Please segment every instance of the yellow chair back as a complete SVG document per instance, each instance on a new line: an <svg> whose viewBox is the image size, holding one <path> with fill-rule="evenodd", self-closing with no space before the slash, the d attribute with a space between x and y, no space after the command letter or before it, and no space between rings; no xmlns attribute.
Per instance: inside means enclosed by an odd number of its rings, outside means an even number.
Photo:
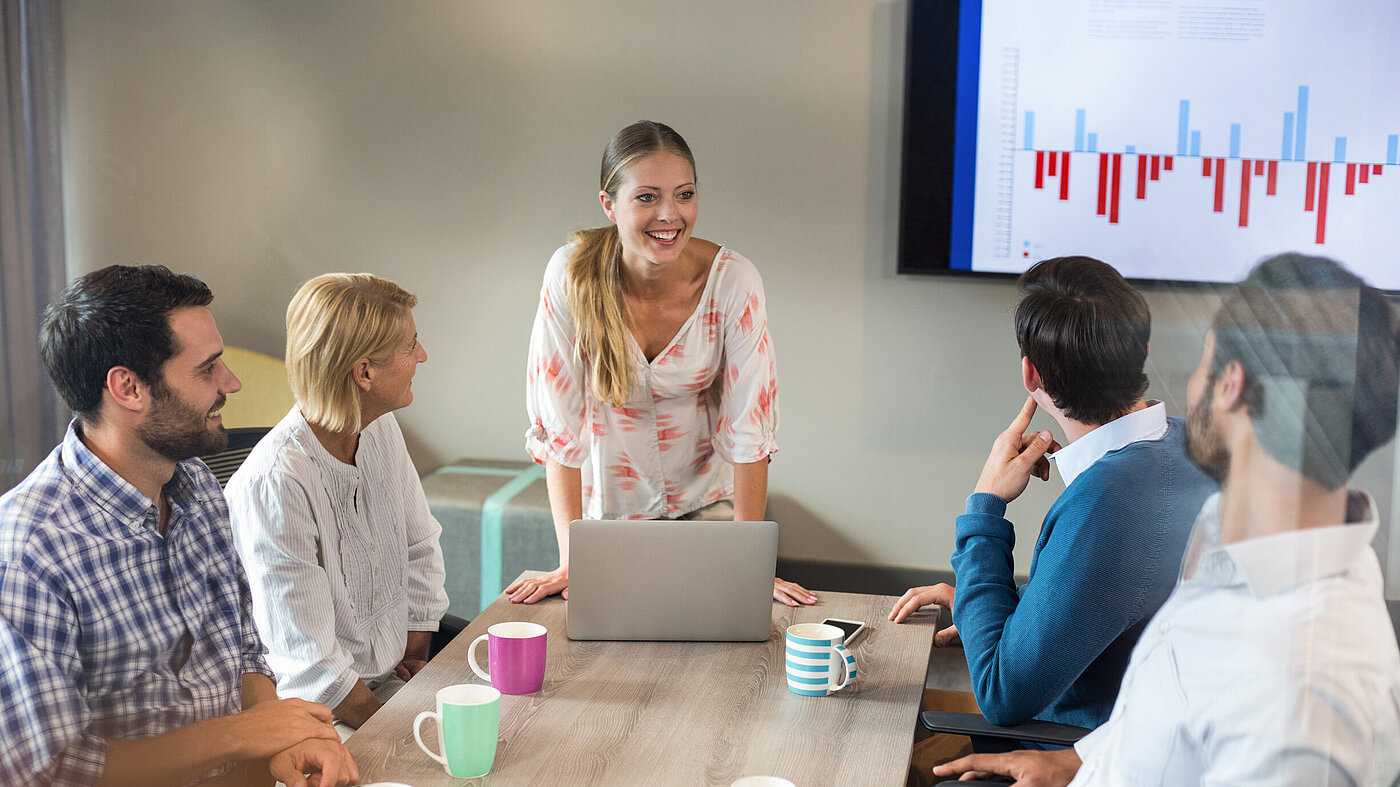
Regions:
<svg viewBox="0 0 1400 787"><path fill-rule="evenodd" d="M273 427L289 412L295 401L289 385L284 362L277 358L242 348L226 346L223 357L227 365L241 381L243 390L229 396L222 413L225 427L230 429L244 427Z"/></svg>

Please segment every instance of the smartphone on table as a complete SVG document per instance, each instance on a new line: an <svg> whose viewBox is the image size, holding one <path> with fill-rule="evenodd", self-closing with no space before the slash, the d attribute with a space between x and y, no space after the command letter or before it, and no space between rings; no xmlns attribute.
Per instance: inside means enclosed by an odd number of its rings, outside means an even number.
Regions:
<svg viewBox="0 0 1400 787"><path fill-rule="evenodd" d="M865 623L860 621L832 618L826 618L822 623L837 627L843 630L844 634L842 641L842 645L849 646L856 636L865 629Z"/></svg>

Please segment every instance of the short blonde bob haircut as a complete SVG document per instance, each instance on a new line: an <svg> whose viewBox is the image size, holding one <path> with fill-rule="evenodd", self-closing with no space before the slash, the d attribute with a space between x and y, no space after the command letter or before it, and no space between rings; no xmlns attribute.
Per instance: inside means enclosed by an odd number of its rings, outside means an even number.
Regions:
<svg viewBox="0 0 1400 787"><path fill-rule="evenodd" d="M417 297L389 281L370 274L326 273L304 283L289 304L286 317L287 341L285 358L290 386L305 419L332 432L358 431L362 428L360 399L361 391L352 377L355 364L363 358L376 365L386 363L401 340L411 310L417 303Z"/></svg>

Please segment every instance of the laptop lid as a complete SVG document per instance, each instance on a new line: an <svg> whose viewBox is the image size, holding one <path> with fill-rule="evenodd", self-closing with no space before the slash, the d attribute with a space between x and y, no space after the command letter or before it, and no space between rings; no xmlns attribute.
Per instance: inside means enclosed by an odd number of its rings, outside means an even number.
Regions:
<svg viewBox="0 0 1400 787"><path fill-rule="evenodd" d="M765 641L770 635L778 533L776 522L730 522L655 520L575 520L569 527L569 585L566 605L567 637L576 640L717 641Z"/></svg>

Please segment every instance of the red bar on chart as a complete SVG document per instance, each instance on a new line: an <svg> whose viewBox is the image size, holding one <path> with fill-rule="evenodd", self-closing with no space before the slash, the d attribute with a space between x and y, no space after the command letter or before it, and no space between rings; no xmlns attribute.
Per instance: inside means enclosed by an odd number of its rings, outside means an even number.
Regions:
<svg viewBox="0 0 1400 787"><path fill-rule="evenodd" d="M1278 161L1268 161L1267 172L1266 194L1271 196L1276 194L1277 173L1278 169Z"/></svg>
<svg viewBox="0 0 1400 787"><path fill-rule="evenodd" d="M1222 158L1216 158L1214 165L1215 188L1213 212L1219 213L1223 212L1224 183L1225 175L1225 160Z"/></svg>
<svg viewBox="0 0 1400 787"><path fill-rule="evenodd" d="M1320 171L1318 181L1316 244L1323 244L1325 239L1325 231L1330 163L1322 162L1320 166Z"/></svg>
<svg viewBox="0 0 1400 787"><path fill-rule="evenodd" d="M1262 160L1256 160L1254 166L1254 176L1260 176L1264 174L1264 166L1265 162Z"/></svg>
<svg viewBox="0 0 1400 787"><path fill-rule="evenodd" d="M1109 165L1108 154L1102 152L1099 156L1099 169L1097 203L1097 215L1106 215L1106 205Z"/></svg>
<svg viewBox="0 0 1400 787"><path fill-rule="evenodd" d="M1163 166L1164 170L1169 171L1173 171L1173 156L1168 155L1163 157Z"/></svg>
<svg viewBox="0 0 1400 787"><path fill-rule="evenodd" d="M1356 165L1353 163L1347 163L1346 178L1345 195L1354 195L1355 191L1356 175Z"/></svg>
<svg viewBox="0 0 1400 787"><path fill-rule="evenodd" d="M1146 195L1146 187L1148 168L1148 161L1146 155L1139 154L1137 157L1137 189L1136 198L1139 200L1144 200Z"/></svg>
<svg viewBox="0 0 1400 787"><path fill-rule="evenodd" d="M1048 169L1047 175L1052 176L1056 176L1057 172L1056 161L1057 157L1056 153L1052 152L1049 154Z"/></svg>
<svg viewBox="0 0 1400 787"><path fill-rule="evenodd" d="M1241 175L1239 205L1239 227L1248 227L1248 217L1250 194L1250 188L1252 176L1251 168L1249 160L1244 160L1241 170Z"/></svg>
<svg viewBox="0 0 1400 787"><path fill-rule="evenodd" d="M1158 181L1160 174L1161 155L1151 155L1151 164L1150 179L1154 181Z"/></svg>
<svg viewBox="0 0 1400 787"><path fill-rule="evenodd" d="M1382 164L1373 164L1373 170L1372 174L1378 176L1382 174Z"/></svg>
<svg viewBox="0 0 1400 787"><path fill-rule="evenodd" d="M1110 203L1109 222L1112 224L1118 223L1118 212L1120 188L1120 182L1122 154L1112 154L1112 179Z"/></svg>
<svg viewBox="0 0 1400 787"><path fill-rule="evenodd" d="M1208 158L1204 158L1202 161L1202 177L1210 177L1212 173L1212 159Z"/></svg>
<svg viewBox="0 0 1400 787"><path fill-rule="evenodd" d="M1045 155L1044 151L1036 151L1036 160L1035 189L1042 189L1044 184L1044 177ZM1052 153L1052 162L1054 157Z"/></svg>
<svg viewBox="0 0 1400 787"><path fill-rule="evenodd" d="M1059 199L1066 202L1069 198L1070 153L1066 151L1060 154L1061 158L1060 170L1060 188Z"/></svg>
<svg viewBox="0 0 1400 787"><path fill-rule="evenodd" d="M1368 183L1369 175L1371 168L1369 165L1361 164L1358 170L1358 182L1362 184Z"/></svg>
<svg viewBox="0 0 1400 787"><path fill-rule="evenodd" d="M1315 200L1315 191L1317 172L1317 162L1308 162L1304 210L1313 212Z"/></svg>

